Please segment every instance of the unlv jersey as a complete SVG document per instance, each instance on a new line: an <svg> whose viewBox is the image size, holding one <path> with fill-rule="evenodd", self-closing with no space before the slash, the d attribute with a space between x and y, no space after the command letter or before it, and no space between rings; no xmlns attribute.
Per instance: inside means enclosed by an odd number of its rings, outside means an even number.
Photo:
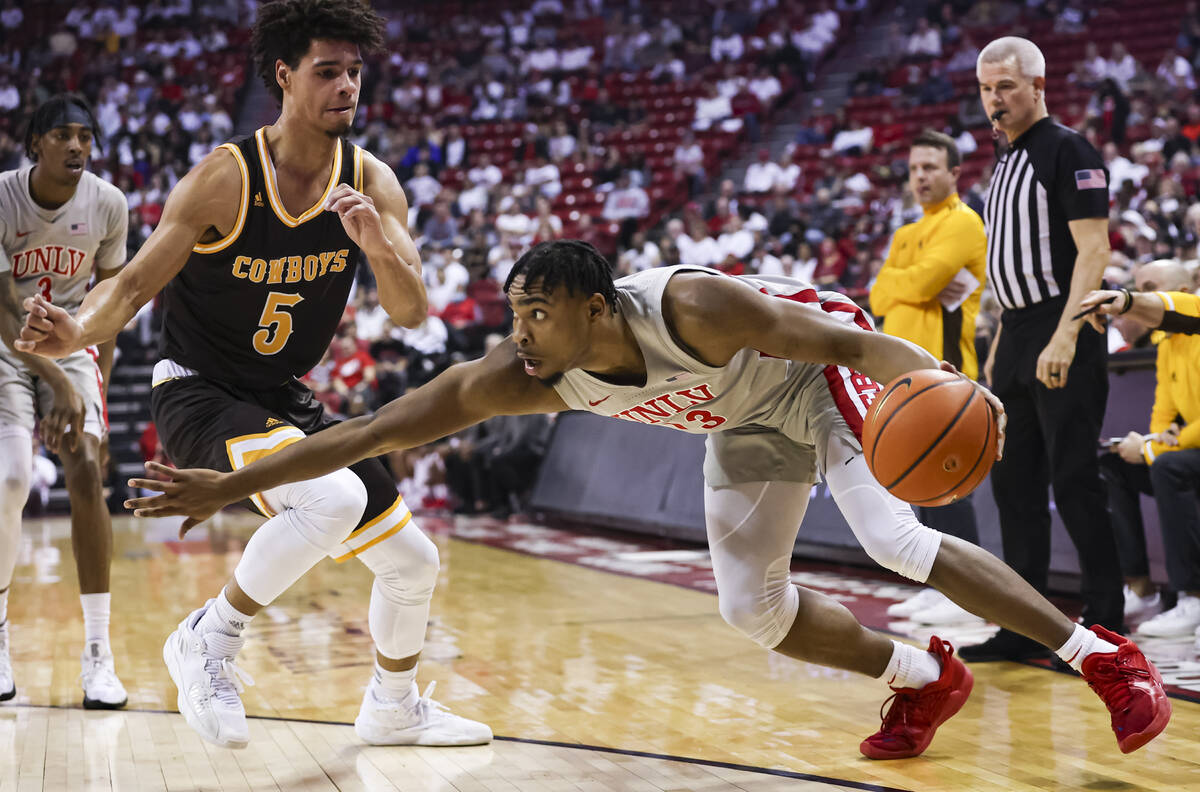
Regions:
<svg viewBox="0 0 1200 792"><path fill-rule="evenodd" d="M20 299L39 294L74 314L85 296L94 269L111 271L125 264L128 209L124 195L117 188L85 170L71 199L57 209L45 209L34 203L29 185L33 164L20 169L0 174L0 272L11 271Z"/></svg>
<svg viewBox="0 0 1200 792"><path fill-rule="evenodd" d="M195 246L185 266L164 288L164 319L160 350L161 355L206 377L255 389L275 387L304 374L317 364L328 347L345 308L355 276L359 250L347 234L338 215L322 207L339 182L362 190L362 150L344 140L338 142L327 187L318 202L295 218L288 212L279 196L263 128L252 136L221 146L235 157L243 179L235 226L225 238Z"/></svg>
<svg viewBox="0 0 1200 792"><path fill-rule="evenodd" d="M646 362L646 382L642 385L614 385L581 369L569 369L553 387L568 407L643 424L663 426L693 433L721 433L746 427L759 427L776 430L798 442L813 443L814 423L824 419L823 408L830 396L857 435L861 429L861 418L882 386L848 367L780 359L746 348L737 352L725 366L711 366L699 360L678 342L664 320L661 301L669 279L679 272L702 272L714 277L731 277L714 270L686 265L648 269L616 280L618 309L630 327ZM809 284L792 278L756 275L738 277L766 294L798 302L865 330L873 330L871 321L853 302L841 294L819 291Z"/></svg>

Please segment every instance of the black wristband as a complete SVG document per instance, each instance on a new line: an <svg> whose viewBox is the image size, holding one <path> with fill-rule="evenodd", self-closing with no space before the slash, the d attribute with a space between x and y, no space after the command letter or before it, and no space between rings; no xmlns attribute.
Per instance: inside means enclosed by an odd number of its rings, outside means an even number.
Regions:
<svg viewBox="0 0 1200 792"><path fill-rule="evenodd" d="M1119 290L1123 293L1125 301L1123 306L1119 313L1124 314L1130 311L1133 305L1133 294L1126 288L1122 288Z"/></svg>

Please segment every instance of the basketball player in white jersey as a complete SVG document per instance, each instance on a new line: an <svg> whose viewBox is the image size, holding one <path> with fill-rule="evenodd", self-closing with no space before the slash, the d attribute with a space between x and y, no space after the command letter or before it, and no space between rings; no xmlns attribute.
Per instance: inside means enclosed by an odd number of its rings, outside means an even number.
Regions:
<svg viewBox="0 0 1200 792"><path fill-rule="evenodd" d="M103 495L101 471L107 432L105 397L113 350L112 341L74 353L57 362L15 351L13 344L21 325L20 300L38 294L71 312L77 311L94 273L98 281L113 277L125 263L128 208L122 192L86 170L97 125L87 104L76 96L60 95L47 100L33 113L26 135L26 154L35 164L0 174L0 325L4 343L0 348L0 509L0 701L16 695L10 658L7 602L20 540L22 509L28 495L32 466L31 435L38 420L43 443L62 460L71 509L72 541L80 585L85 634L81 676L85 707L110 709L124 706L127 695L115 672L109 639L111 522Z"/></svg>
<svg viewBox="0 0 1200 792"><path fill-rule="evenodd" d="M518 260L505 287L515 315L513 335L482 359L454 366L431 382L367 416L347 422L231 473L151 467L174 480L130 482L168 494L126 502L142 516L189 515L180 532L212 514L221 505L291 480L309 479L363 457L427 443L495 415L579 409L635 422L709 434L704 468L707 530L722 617L758 644L802 660L871 675L891 685L896 695L879 731L862 742L861 751L874 760L920 755L941 723L958 711L972 688L972 676L947 642L933 637L927 652L865 629L840 602L790 583L790 556L813 482L820 473L866 552L883 566L938 589L965 609L1044 643L1083 675L1108 706L1121 751L1134 751L1164 729L1171 711L1157 671L1129 640L1098 627L1088 630L1070 620L992 554L919 524L909 506L890 495L872 476L862 456L860 429L868 405L883 383L915 369L939 367L935 358L909 342L877 332L853 302L792 279L759 277L734 278L697 267L650 269L613 283L608 263L589 244L567 240L539 244ZM56 336L61 317L29 316L22 337L40 341ZM979 395L1001 411L1000 403L980 388Z"/></svg>

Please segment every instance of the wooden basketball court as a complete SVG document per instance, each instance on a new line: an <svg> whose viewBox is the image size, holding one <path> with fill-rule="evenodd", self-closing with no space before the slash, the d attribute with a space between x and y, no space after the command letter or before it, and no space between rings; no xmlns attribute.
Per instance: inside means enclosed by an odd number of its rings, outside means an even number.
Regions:
<svg viewBox="0 0 1200 792"><path fill-rule="evenodd" d="M117 669L131 697L125 712L84 712L78 680L82 625L66 520L28 521L9 608L18 697L0 708L0 790L155 789L545 791L682 790L980 790L1200 790L1200 703L1178 699L1168 732L1134 755L1119 754L1103 707L1079 677L1019 664L976 664L976 689L962 712L942 728L924 757L894 762L872 762L858 754L857 743L876 729L886 688L876 681L801 663L762 650L724 626L710 593L477 543L478 523L425 520L442 553L442 566L419 683L438 682L435 697L465 716L489 722L499 739L487 747L446 749L367 747L351 729L373 659L366 621L370 576L360 564L323 562L254 621L240 665L257 681L242 697L252 719L250 747L234 752L203 743L175 712L175 690L160 659L162 642L184 615L216 592L232 570L255 521L232 514L178 543L174 521L116 521L112 636Z"/></svg>

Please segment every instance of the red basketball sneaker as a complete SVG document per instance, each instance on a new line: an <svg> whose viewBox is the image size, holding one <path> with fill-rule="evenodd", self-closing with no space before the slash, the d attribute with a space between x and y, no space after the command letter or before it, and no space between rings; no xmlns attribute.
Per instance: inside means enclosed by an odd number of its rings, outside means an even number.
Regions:
<svg viewBox="0 0 1200 792"><path fill-rule="evenodd" d="M896 759L917 756L928 747L938 727L959 711L968 698L973 686L973 675L953 653L953 646L935 636L931 638L928 651L938 659L943 670L939 679L921 688L892 688L895 693L881 705L882 726L880 730L860 743L860 751L870 759ZM884 715L883 711L890 700L892 704Z"/></svg>
<svg viewBox="0 0 1200 792"><path fill-rule="evenodd" d="M1097 625L1089 628L1103 639L1118 646L1116 653L1094 653L1083 659L1082 676L1105 703L1111 714L1111 724L1122 753L1129 753L1143 746L1164 730L1170 718L1172 710L1170 702L1163 688L1161 676L1133 641Z"/></svg>

